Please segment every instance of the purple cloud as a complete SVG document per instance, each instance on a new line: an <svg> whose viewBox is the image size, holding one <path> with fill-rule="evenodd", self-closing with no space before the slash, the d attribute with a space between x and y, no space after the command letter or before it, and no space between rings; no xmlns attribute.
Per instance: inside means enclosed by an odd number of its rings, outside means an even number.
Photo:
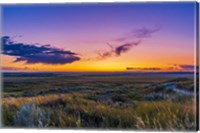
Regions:
<svg viewBox="0 0 200 133"><path fill-rule="evenodd" d="M115 54L119 56L120 55L122 54L120 53L125 53L130 50L132 46L136 46L140 44L141 41L139 41L137 42L127 43L119 46L115 48Z"/></svg>
<svg viewBox="0 0 200 133"><path fill-rule="evenodd" d="M193 65L189 65L185 64L183 65L179 65L180 68L184 70L188 70L189 71L194 70L195 66Z"/></svg>
<svg viewBox="0 0 200 133"><path fill-rule="evenodd" d="M153 33L154 33L160 30L162 28L157 26L158 27L152 28L147 28L143 27L143 28L136 29L129 33L130 34L124 37L120 37L113 40L113 41L118 42L125 42L124 44L117 46L111 45L108 43L107 43L110 48L111 49L106 51L100 52L98 52L99 58L102 59L103 59L114 56L119 56L123 53L125 53L129 51L133 46L135 46L139 45L142 41L143 38L151 37ZM132 40L134 39L135 41L127 41L131 39ZM136 41L137 40L139 39L139 41Z"/></svg>
<svg viewBox="0 0 200 133"><path fill-rule="evenodd" d="M162 70L162 68L154 67L138 68L140 67L134 68L136 67L127 67L126 70L129 71L155 71Z"/></svg>
<svg viewBox="0 0 200 133"><path fill-rule="evenodd" d="M153 33L160 31L161 27L150 28L142 27L144 28L137 29L132 31L131 34L132 37L143 38L151 37Z"/></svg>
<svg viewBox="0 0 200 133"><path fill-rule="evenodd" d="M131 39L142 39L147 38L153 36L151 35L161 30L161 27L159 26L155 26L157 27L150 28L144 27L136 29L133 30L126 35L122 37L119 37L113 40L115 42L124 42Z"/></svg>
<svg viewBox="0 0 200 133"><path fill-rule="evenodd" d="M35 45L31 44L19 43L12 41L10 37L8 36L4 36L3 38L2 36L2 41L3 49L2 54L8 55L17 57L15 61L13 62L20 62L22 61L28 64L42 63L45 64L67 64L80 60L80 57L75 53L70 51L52 47L49 45Z"/></svg>
<svg viewBox="0 0 200 133"><path fill-rule="evenodd" d="M127 43L117 46L110 45L108 42L107 44L110 48L111 49L107 51L99 52L98 54L100 57L100 59L103 59L114 56L119 56L123 53L125 53L129 51L133 46L136 46L140 44L141 42L142 41L139 41L135 42Z"/></svg>

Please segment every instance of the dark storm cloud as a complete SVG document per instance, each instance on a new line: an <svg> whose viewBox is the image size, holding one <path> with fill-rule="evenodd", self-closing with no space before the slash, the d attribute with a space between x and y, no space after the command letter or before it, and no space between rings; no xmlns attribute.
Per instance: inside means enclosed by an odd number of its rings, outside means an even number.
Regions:
<svg viewBox="0 0 200 133"><path fill-rule="evenodd" d="M15 61L13 62L18 62L23 61L29 64L39 63L48 64L66 64L74 62L80 60L80 58L76 53L69 51L52 47L49 45L35 45L31 44L19 43L12 41L9 36L4 36L3 38L2 36L2 41L3 49L2 53L6 55L13 56L17 57Z"/></svg>

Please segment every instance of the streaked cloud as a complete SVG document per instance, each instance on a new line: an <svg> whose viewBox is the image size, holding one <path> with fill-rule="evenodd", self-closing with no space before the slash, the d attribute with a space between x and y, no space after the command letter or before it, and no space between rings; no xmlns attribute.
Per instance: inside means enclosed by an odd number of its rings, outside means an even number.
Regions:
<svg viewBox="0 0 200 133"><path fill-rule="evenodd" d="M157 27L149 28L145 27L133 30L130 34L131 37L144 38L152 37L152 34L161 30L161 27L159 26L155 26Z"/></svg>
<svg viewBox="0 0 200 133"><path fill-rule="evenodd" d="M161 30L161 26L155 26L150 28L148 27L143 27L135 29L134 29L126 34L126 35L119 37L115 39L112 40L115 42L124 42L131 39L141 39L139 40L146 38L152 37L153 34Z"/></svg>
<svg viewBox="0 0 200 133"><path fill-rule="evenodd" d="M122 53L125 53L129 51L133 46L137 46L142 43L143 39L149 37L151 37L153 33L158 32L161 28L160 26L156 26L152 28L147 28L145 27L136 29L128 33L128 35L120 37L117 38L112 41L119 43L123 43L119 45L112 45L109 43L107 43L110 49L109 50L105 50L101 52L98 52L99 57L96 58L101 59L105 59L114 56L121 56Z"/></svg>
<svg viewBox="0 0 200 133"><path fill-rule="evenodd" d="M4 71L19 71L24 70L22 71L26 70L30 70L30 68L26 67L21 68L13 67L3 66L5 67L0 68Z"/></svg>
<svg viewBox="0 0 200 133"><path fill-rule="evenodd" d="M20 43L12 41L11 37L7 36L3 36L5 37L2 37L2 41L3 49L2 54L16 57L16 60L13 62L24 62L28 64L42 63L45 64L67 64L80 60L80 58L77 53L72 52L72 51L56 48L49 45L41 45Z"/></svg>
<svg viewBox="0 0 200 133"><path fill-rule="evenodd" d="M186 71L194 71L195 67L194 65L182 64L184 65L179 65L180 68Z"/></svg>
<svg viewBox="0 0 200 133"><path fill-rule="evenodd" d="M155 71L162 70L162 68L156 67L147 67L143 68L137 67L127 67L126 70L129 71Z"/></svg>
<svg viewBox="0 0 200 133"><path fill-rule="evenodd" d="M116 47L115 50L115 54L119 56L123 53L125 53L131 49L133 47L131 46L136 46L140 44L141 41L136 41L138 42L133 42L124 44Z"/></svg>
<svg viewBox="0 0 200 133"><path fill-rule="evenodd" d="M134 46L136 46L140 44L141 42L142 41L138 41L136 42L127 43L117 46L115 46L108 43L106 44L108 45L110 49L106 51L100 52L98 52L99 57L101 57L98 59L104 59L109 57L118 56L122 56L120 55L127 52Z"/></svg>

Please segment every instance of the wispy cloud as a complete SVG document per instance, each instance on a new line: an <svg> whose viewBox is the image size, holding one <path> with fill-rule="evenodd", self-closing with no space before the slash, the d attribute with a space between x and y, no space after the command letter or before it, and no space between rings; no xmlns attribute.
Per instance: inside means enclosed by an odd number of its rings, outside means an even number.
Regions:
<svg viewBox="0 0 200 133"><path fill-rule="evenodd" d="M97 59L104 59L115 56L120 56L124 53L128 52L133 46L137 46L142 43L143 39L149 37L151 37L153 33L157 32L162 28L159 26L158 26L151 28L147 28L145 27L136 29L128 33L128 35L120 37L117 38L113 40L114 42L121 43L120 45L112 45L109 43L106 44L110 47L108 48L110 49L99 52L98 51L98 55Z"/></svg>
<svg viewBox="0 0 200 133"><path fill-rule="evenodd" d="M115 54L119 56L120 55L122 54L120 53L125 53L130 50L132 46L136 46L140 44L141 41L136 41L138 42L127 43L116 47L115 50Z"/></svg>
<svg viewBox="0 0 200 133"><path fill-rule="evenodd" d="M17 68L13 67L2 67L1 69L4 71L14 71L19 70Z"/></svg>
<svg viewBox="0 0 200 133"><path fill-rule="evenodd" d="M22 71L27 70L31 70L27 67L21 68L13 67L9 67L5 66L1 68L3 71L17 71L24 70Z"/></svg>
<svg viewBox="0 0 200 133"><path fill-rule="evenodd" d="M127 33L126 35L113 39L114 42L124 42L131 39L141 39L139 40L146 38L152 37L153 34L161 30L161 26L157 26L150 28L144 27L135 29Z"/></svg>
<svg viewBox="0 0 200 133"><path fill-rule="evenodd" d="M2 54L3 54L16 57L16 60L13 62L24 62L28 64L42 63L45 64L67 64L80 60L80 57L75 53L71 51L52 47L49 45L43 45L29 44L14 42L9 36L5 36L3 37L2 38L3 49Z"/></svg>
<svg viewBox="0 0 200 133"><path fill-rule="evenodd" d="M161 27L159 26L157 26L153 28L147 28L145 27L133 30L130 34L131 37L144 38L152 37L152 34L161 30Z"/></svg>
<svg viewBox="0 0 200 133"><path fill-rule="evenodd" d="M182 70L189 71L194 71L195 67L194 65L182 64L184 65L179 65L179 66Z"/></svg>
<svg viewBox="0 0 200 133"><path fill-rule="evenodd" d="M195 67L195 65L185 64L174 64L166 69L170 70L174 70L178 71L176 70L181 71L194 71L196 67L197 70L198 68L198 66Z"/></svg>
<svg viewBox="0 0 200 133"><path fill-rule="evenodd" d="M135 42L127 43L117 46L115 46L108 43L106 44L108 45L110 49L106 51L100 52L98 52L99 58L99 59L103 59L114 56L119 56L123 53L125 53L129 51L133 46L136 46L140 44L141 42L142 41L139 41Z"/></svg>
<svg viewBox="0 0 200 133"><path fill-rule="evenodd" d="M162 70L162 68L156 67L147 67L143 68L137 67L127 67L126 70L129 71L155 71Z"/></svg>
<svg viewBox="0 0 200 133"><path fill-rule="evenodd" d="M171 72L175 71L190 72L194 72L195 68L198 69L198 66L195 67L194 65L184 64L174 64L172 65L165 68L165 67L160 68L162 67L126 67L126 70L129 71L173 71Z"/></svg>

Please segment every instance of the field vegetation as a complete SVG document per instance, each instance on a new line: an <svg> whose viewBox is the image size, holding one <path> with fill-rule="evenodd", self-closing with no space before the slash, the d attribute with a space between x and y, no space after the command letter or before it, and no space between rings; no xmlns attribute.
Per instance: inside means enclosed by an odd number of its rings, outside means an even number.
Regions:
<svg viewBox="0 0 200 133"><path fill-rule="evenodd" d="M195 113L194 88L194 80L192 74L108 74L76 74L54 73L27 73L10 73L8 74L4 74L3 83L3 98L2 102L3 114L3 121L4 127L18 127L41 128L88 128L92 129L96 128L107 129L119 129L150 130L195 130Z"/></svg>

